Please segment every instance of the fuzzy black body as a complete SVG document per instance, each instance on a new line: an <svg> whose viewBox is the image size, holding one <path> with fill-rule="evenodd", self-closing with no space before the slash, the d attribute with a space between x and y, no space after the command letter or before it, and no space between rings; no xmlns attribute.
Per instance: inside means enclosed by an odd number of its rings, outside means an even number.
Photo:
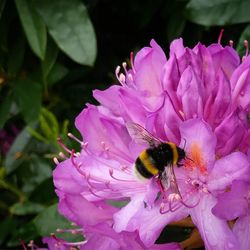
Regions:
<svg viewBox="0 0 250 250"><path fill-rule="evenodd" d="M143 177L147 179L154 177L152 176L161 175L165 168L171 165L175 165L179 166L179 161L180 161L185 158L185 151L182 149L178 147L173 143L169 142L165 142L167 143L162 143L157 146L146 149L142 152L136 160L135 165L136 171Z"/></svg>

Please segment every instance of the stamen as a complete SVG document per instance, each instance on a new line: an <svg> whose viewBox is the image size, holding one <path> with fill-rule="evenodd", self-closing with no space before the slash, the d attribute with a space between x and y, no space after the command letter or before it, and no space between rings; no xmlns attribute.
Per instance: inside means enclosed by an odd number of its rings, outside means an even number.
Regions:
<svg viewBox="0 0 250 250"><path fill-rule="evenodd" d="M133 73L136 73L134 66L134 54L132 51L130 54L130 60L131 66Z"/></svg>
<svg viewBox="0 0 250 250"><path fill-rule="evenodd" d="M84 232L83 231L83 229L79 228L77 229L56 229L56 232L61 233L65 233L69 232L73 234L76 234Z"/></svg>
<svg viewBox="0 0 250 250"><path fill-rule="evenodd" d="M71 133L66 134L68 135L68 137L74 140L80 144L82 147L84 144L84 142L79 139Z"/></svg>
<svg viewBox="0 0 250 250"><path fill-rule="evenodd" d="M66 246L80 246L86 244L87 241L73 242L67 242L55 236L55 234L51 234L51 237L57 241L59 243Z"/></svg>
<svg viewBox="0 0 250 250"><path fill-rule="evenodd" d="M113 169L109 169L109 175L114 179L118 181L127 182L131 182L131 180L126 180L120 179L114 176Z"/></svg>
<svg viewBox="0 0 250 250"><path fill-rule="evenodd" d="M101 144L104 151L108 152L109 151L109 147L107 147L105 142L103 141L102 140Z"/></svg>
<svg viewBox="0 0 250 250"><path fill-rule="evenodd" d="M66 147L62 141L63 140L59 137L57 140L59 145L67 152L70 154L71 154L71 150Z"/></svg>
<svg viewBox="0 0 250 250"><path fill-rule="evenodd" d="M85 177L86 177L86 173L83 171L82 171L80 167L83 165L81 163L79 164L76 163L74 159L74 150L72 150L70 158L72 164L79 173Z"/></svg>
<svg viewBox="0 0 250 250"><path fill-rule="evenodd" d="M128 63L124 62L122 64L124 71L126 74L127 76L128 73L127 68L127 64Z"/></svg>
<svg viewBox="0 0 250 250"><path fill-rule="evenodd" d="M21 245L23 249L24 250L28 250L25 245L24 241L22 239L21 241Z"/></svg>
<svg viewBox="0 0 250 250"><path fill-rule="evenodd" d="M121 67L119 65L116 67L115 74L117 79L119 79L119 77L118 77Z"/></svg>
<svg viewBox="0 0 250 250"><path fill-rule="evenodd" d="M90 188L88 189L90 193L100 199L107 199L107 197L103 197L97 194L93 191L94 190Z"/></svg>
<svg viewBox="0 0 250 250"><path fill-rule="evenodd" d="M221 44L221 40L223 35L224 29L221 29L218 40L218 44Z"/></svg>
<svg viewBox="0 0 250 250"><path fill-rule="evenodd" d="M233 48L234 43L233 40L229 40L229 46Z"/></svg>
<svg viewBox="0 0 250 250"><path fill-rule="evenodd" d="M129 83L133 82L133 77L131 73L130 72L127 76L127 79Z"/></svg>
<svg viewBox="0 0 250 250"><path fill-rule="evenodd" d="M248 55L249 48L248 45L248 41L246 40L244 40L244 46L246 50L245 54L242 58L242 60L243 62Z"/></svg>
<svg viewBox="0 0 250 250"><path fill-rule="evenodd" d="M244 45L246 49L245 56L248 56L249 47L248 46L248 41L246 40L244 40Z"/></svg>
<svg viewBox="0 0 250 250"><path fill-rule="evenodd" d="M124 83L125 85L125 82L126 78L124 74L122 73L119 75L121 67L119 66L118 65L115 71L115 74L117 79L123 87Z"/></svg>

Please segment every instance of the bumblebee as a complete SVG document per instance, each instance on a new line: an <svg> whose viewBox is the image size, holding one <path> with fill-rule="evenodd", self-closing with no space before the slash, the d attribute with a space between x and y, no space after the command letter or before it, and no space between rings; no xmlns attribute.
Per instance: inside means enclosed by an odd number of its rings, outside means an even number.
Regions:
<svg viewBox="0 0 250 250"><path fill-rule="evenodd" d="M160 181L161 189L166 190L171 186L174 188L175 192L179 193L177 185L173 166L181 167L180 161L186 157L186 154L184 150L171 142L163 142L155 137L144 128L138 124L130 122L126 124L128 131L130 135L136 142L145 144L145 142L150 146L142 151L138 157L135 162L135 169L136 175L142 179L149 179L155 177Z"/></svg>

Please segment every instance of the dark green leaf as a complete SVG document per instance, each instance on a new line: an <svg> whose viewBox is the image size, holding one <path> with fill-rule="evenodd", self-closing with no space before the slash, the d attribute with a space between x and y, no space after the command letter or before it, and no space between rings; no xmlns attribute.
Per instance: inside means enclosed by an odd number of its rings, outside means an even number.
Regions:
<svg viewBox="0 0 250 250"><path fill-rule="evenodd" d="M8 241L7 245L8 247L12 247L19 246L20 248L21 240L22 240L25 242L27 242L31 240L34 240L38 235L35 225L34 226L33 222L29 222L25 224L24 224L19 228L13 231L13 233L12 237Z"/></svg>
<svg viewBox="0 0 250 250"><path fill-rule="evenodd" d="M4 9L6 2L6 0L0 0L0 18L1 20L2 13Z"/></svg>
<svg viewBox="0 0 250 250"><path fill-rule="evenodd" d="M29 0L17 0L15 1L19 16L29 44L33 51L39 58L43 60L45 55L46 47L47 36L46 29L45 25L42 19L38 14L33 6L32 2Z"/></svg>
<svg viewBox="0 0 250 250"><path fill-rule="evenodd" d="M22 186L22 191L28 194L32 193L35 188L41 183L52 175L51 167L52 163L51 164L46 160L40 157L35 154L31 154L25 161L18 169L15 174L18 176L18 181L20 186Z"/></svg>
<svg viewBox="0 0 250 250"><path fill-rule="evenodd" d="M245 54L246 49L244 45L244 40L250 41L250 25L247 25L245 29L243 31L238 41L237 48L238 53L242 56Z"/></svg>
<svg viewBox="0 0 250 250"><path fill-rule="evenodd" d="M43 205L36 203L28 201L27 202L21 203L15 203L15 204L11 206L10 211L12 214L19 215L36 214L44 210L45 207Z"/></svg>
<svg viewBox="0 0 250 250"><path fill-rule="evenodd" d="M64 78L68 73L69 71L66 67L59 63L56 63L51 70L48 76L47 80L49 85L52 85L58 82Z"/></svg>
<svg viewBox="0 0 250 250"><path fill-rule="evenodd" d="M29 144L31 139L31 135L30 134L25 127L19 134L12 145L6 156L6 158L4 164L4 165L6 169L6 173L9 174L13 172L23 161L25 157L23 156L25 155L24 153L26 150Z"/></svg>
<svg viewBox="0 0 250 250"><path fill-rule="evenodd" d="M53 38L60 49L64 52L73 60L80 64L92 66L94 63L96 55L96 40L94 30L91 22L89 18L87 10L82 1L78 0L70 0L72 1L64 0L57 1L45 0L35 0L34 3L38 11L44 20L47 25L49 33Z"/></svg>
<svg viewBox="0 0 250 250"><path fill-rule="evenodd" d="M55 189L52 178L48 178L40 184L35 187L35 189L30 196L30 200L36 202L40 203L51 204L51 201L56 200L56 195L54 189Z"/></svg>
<svg viewBox="0 0 250 250"><path fill-rule="evenodd" d="M37 120L38 119L41 107L42 96L41 95L41 86L35 82L32 81L28 79L24 79L26 80L16 80L12 82L12 86L17 100L24 118L27 123L30 123Z"/></svg>
<svg viewBox="0 0 250 250"><path fill-rule="evenodd" d="M37 229L39 234L42 236L47 236L55 232L57 228L64 228L70 226L70 223L62 216L58 213L57 208L57 204L54 204L46 209L37 216L33 221Z"/></svg>
<svg viewBox="0 0 250 250"><path fill-rule="evenodd" d="M54 42L53 43L52 39L49 39L48 42L45 57L42 63L42 67L43 75L44 78L48 78L47 77L50 72L56 61L56 60L58 53L58 48Z"/></svg>
<svg viewBox="0 0 250 250"><path fill-rule="evenodd" d="M10 235L10 232L14 232L16 228L17 222L14 218L5 218L7 219L3 219L0 223L0 245L2 245L6 238L9 233Z"/></svg>
<svg viewBox="0 0 250 250"><path fill-rule="evenodd" d="M71 226L71 223L58 213L57 204L54 204L43 211L33 220L34 224L35 225L40 236L47 236L51 234L51 233L55 233L58 228L63 229L75 228ZM75 241L73 240L79 239L79 235L67 234L58 234L66 240Z"/></svg>
<svg viewBox="0 0 250 250"><path fill-rule="evenodd" d="M0 106L0 130L3 127L8 118L10 109L12 102L12 95L10 94L8 94L4 99L2 102L2 104Z"/></svg>
<svg viewBox="0 0 250 250"><path fill-rule="evenodd" d="M8 75L12 76L16 76L19 71L20 71L23 61L25 50L25 41L24 36L20 36L19 38L13 46L8 57Z"/></svg>
<svg viewBox="0 0 250 250"><path fill-rule="evenodd" d="M190 21L203 25L207 26L218 25L225 25L241 23L248 22L250 21L249 8L250 10L250 1L246 0L209 0L211 1L203 0L192 0L187 4L185 14Z"/></svg>

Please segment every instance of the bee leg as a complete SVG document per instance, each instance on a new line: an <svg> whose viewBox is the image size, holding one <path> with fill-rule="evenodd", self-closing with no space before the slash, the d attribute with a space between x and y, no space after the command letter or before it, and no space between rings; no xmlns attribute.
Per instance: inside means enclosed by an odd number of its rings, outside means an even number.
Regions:
<svg viewBox="0 0 250 250"><path fill-rule="evenodd" d="M160 191L160 192L162 195L163 200L167 199L165 195L165 191L164 186L163 186L160 178L158 176L156 179L156 183L158 184Z"/></svg>
<svg viewBox="0 0 250 250"><path fill-rule="evenodd" d="M176 165L177 167L181 167L185 164L179 163L177 163Z"/></svg>

